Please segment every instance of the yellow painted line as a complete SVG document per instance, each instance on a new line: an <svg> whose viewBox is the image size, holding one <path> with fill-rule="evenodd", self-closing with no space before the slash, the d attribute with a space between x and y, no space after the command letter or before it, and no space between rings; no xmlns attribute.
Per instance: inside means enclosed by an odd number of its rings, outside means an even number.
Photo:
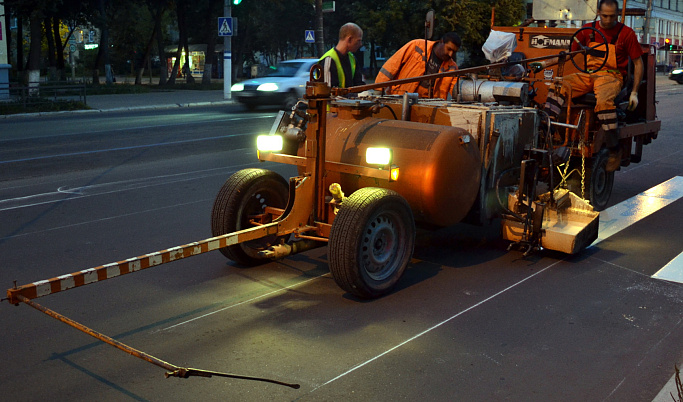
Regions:
<svg viewBox="0 0 683 402"><path fill-rule="evenodd" d="M600 212L599 232L598 237L591 247L652 214L683 197L683 176L677 176L631 198Z"/></svg>

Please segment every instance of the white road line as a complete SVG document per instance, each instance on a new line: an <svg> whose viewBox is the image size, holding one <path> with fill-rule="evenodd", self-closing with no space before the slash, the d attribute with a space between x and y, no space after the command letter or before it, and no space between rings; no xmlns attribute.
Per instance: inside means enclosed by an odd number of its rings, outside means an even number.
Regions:
<svg viewBox="0 0 683 402"><path fill-rule="evenodd" d="M609 218L605 224L601 223L601 232L598 239L594 244L609 237L614 234L680 198L683 194L680 189L683 184L683 177L676 177L617 205L601 213L607 213ZM564 261L565 257L532 274L479 302L463 310L431 327L363 362L358 364L345 372L312 389L311 393L322 387L331 383L357 370L436 329L458 317L490 301ZM330 274L325 274L287 287L269 292L264 294L188 320L160 330L165 331L226 310L300 285ZM633 205L648 206L636 214L625 210L629 207L635 207ZM634 204L633 199L640 201Z"/></svg>
<svg viewBox="0 0 683 402"><path fill-rule="evenodd" d="M166 185L180 182L197 180L225 174L225 171L233 172L242 168L257 166L266 168L275 164L271 162L263 163L257 161L239 165L235 165L228 168L218 168L189 172L132 179L122 181L102 183L77 187L59 187L56 191L0 200L0 212L4 211L74 200L81 198L102 195Z"/></svg>
<svg viewBox="0 0 683 402"><path fill-rule="evenodd" d="M13 141L20 139L42 139L67 136L89 134L95 134L141 130L170 127L195 125L205 123L213 123L230 122L244 120L252 121L258 119L272 118L276 116L275 114L266 114L268 115L257 116L251 115L247 117L228 118L220 119L209 119L195 120L188 122L183 121L166 124L160 124L146 125L144 126L138 125L130 127L110 128L98 130L76 131L65 133L42 135L35 135L27 137L24 133L15 133L15 136L6 137L0 138L0 143L4 142Z"/></svg>
<svg viewBox="0 0 683 402"><path fill-rule="evenodd" d="M652 276L652 278L660 279L674 282L683 283L683 252L682 252Z"/></svg>
<svg viewBox="0 0 683 402"><path fill-rule="evenodd" d="M187 324L188 323L195 321L232 308L260 299L267 296L288 290L292 288L297 287L304 284L317 279L330 275L330 272L322 275L310 278L304 281L295 283L295 284L278 289L272 291L252 298L238 303L233 304L206 314L179 323L159 330L160 331L164 331Z"/></svg>
<svg viewBox="0 0 683 402"><path fill-rule="evenodd" d="M150 209L118 215L92 220L66 225L48 228L41 230L11 235L4 237L0 237L0 241L31 235L74 227L91 224L104 222L107 221L117 219L154 212L160 211L162 210L183 207L195 204L214 200L214 198L203 199L185 203L176 204Z"/></svg>
<svg viewBox="0 0 683 402"><path fill-rule="evenodd" d="M542 273L565 260L563 259L555 262L533 274L530 275L514 284L483 300L439 323L410 338L399 344L366 361L355 366L347 371L319 386L310 391L312 392L343 377L352 372L376 360L410 342L424 335L475 308L480 306L489 301L514 288L528 280Z"/></svg>
<svg viewBox="0 0 683 402"><path fill-rule="evenodd" d="M683 195L683 177L677 176L632 198L601 212L599 234L598 238L591 247L596 244L675 201ZM316 387L310 391L311 393L324 386L333 382L378 359L412 341L426 334L448 322L485 303L497 297L511 289L542 273L563 261L563 258L495 294L437 324L372 358L353 367L347 371ZM607 219L603 223L603 213Z"/></svg>
<svg viewBox="0 0 683 402"><path fill-rule="evenodd" d="M600 212L600 218L598 239L589 247L592 247L611 236L683 197L683 176L677 176L631 198Z"/></svg>
<svg viewBox="0 0 683 402"><path fill-rule="evenodd" d="M163 146L176 145L197 142L218 140L237 137L254 136L250 133L245 133L243 134L234 134L219 136L180 140L148 144L102 149L86 151L68 153L31 157L12 160L0 161L0 164L14 163L21 162L40 160L62 157L86 155L101 153L148 148L158 148Z"/></svg>

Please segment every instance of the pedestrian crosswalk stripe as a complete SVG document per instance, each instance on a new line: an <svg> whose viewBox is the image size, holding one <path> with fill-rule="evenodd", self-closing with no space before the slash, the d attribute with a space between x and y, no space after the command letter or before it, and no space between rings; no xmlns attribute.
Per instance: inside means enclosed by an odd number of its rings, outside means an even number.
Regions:
<svg viewBox="0 0 683 402"><path fill-rule="evenodd" d="M669 180L647 190L631 198L600 212L600 218L598 238L590 247L594 246L604 240L635 223L641 220L683 197L683 176L676 176Z"/></svg>
<svg viewBox="0 0 683 402"><path fill-rule="evenodd" d="M598 239L590 247L594 246L602 241L683 197L683 176L677 176L631 198L600 212L600 218ZM652 278L683 283L683 253L681 253L652 276Z"/></svg>
<svg viewBox="0 0 683 402"><path fill-rule="evenodd" d="M683 252L682 252L652 276L652 278L665 280L674 282L683 283Z"/></svg>

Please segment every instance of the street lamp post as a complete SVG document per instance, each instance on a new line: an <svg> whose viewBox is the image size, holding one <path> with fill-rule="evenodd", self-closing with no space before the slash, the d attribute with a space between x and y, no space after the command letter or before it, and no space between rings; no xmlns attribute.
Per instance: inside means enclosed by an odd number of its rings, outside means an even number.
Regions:
<svg viewBox="0 0 683 402"><path fill-rule="evenodd" d="M224 100L230 100L231 98L231 36L224 36L223 63L224 89ZM230 2L233 0L224 0L224 17L231 17L231 7Z"/></svg>

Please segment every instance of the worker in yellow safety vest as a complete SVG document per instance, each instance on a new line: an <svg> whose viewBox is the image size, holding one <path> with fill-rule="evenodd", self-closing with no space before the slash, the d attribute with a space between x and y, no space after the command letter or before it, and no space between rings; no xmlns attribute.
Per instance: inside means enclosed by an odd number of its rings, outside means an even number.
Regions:
<svg viewBox="0 0 683 402"><path fill-rule="evenodd" d="M319 61L323 68L323 80L331 87L336 87L345 88L358 85L363 85L362 75L357 66L356 60L352 52L356 52L362 45L363 32L361 28L354 23L349 22L340 27L338 44L322 56Z"/></svg>

